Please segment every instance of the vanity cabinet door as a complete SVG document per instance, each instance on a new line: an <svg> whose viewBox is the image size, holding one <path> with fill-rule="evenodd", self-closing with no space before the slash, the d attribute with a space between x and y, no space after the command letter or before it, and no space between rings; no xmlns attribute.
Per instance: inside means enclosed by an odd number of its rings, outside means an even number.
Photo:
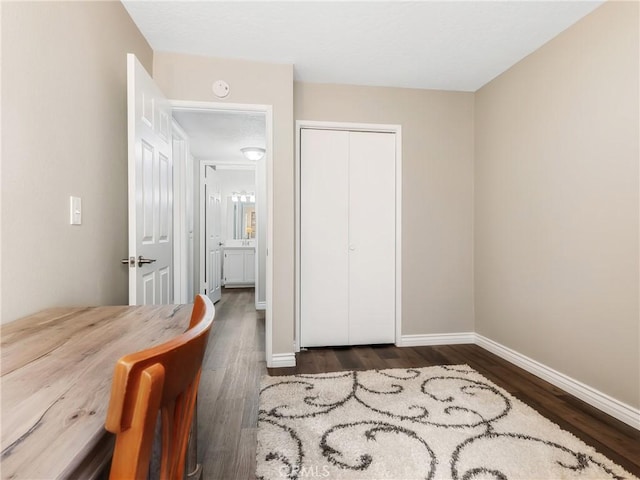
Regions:
<svg viewBox="0 0 640 480"><path fill-rule="evenodd" d="M244 254L244 281L248 283L255 283L255 252L251 250L247 250Z"/></svg>
<svg viewBox="0 0 640 480"><path fill-rule="evenodd" d="M224 274L225 284L244 283L244 251L240 250L231 250L225 251L224 258Z"/></svg>

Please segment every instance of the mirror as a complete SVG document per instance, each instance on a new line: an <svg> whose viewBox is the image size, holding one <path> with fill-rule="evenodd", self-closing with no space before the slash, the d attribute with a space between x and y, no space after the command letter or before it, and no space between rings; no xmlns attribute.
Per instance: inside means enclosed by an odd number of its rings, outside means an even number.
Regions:
<svg viewBox="0 0 640 480"><path fill-rule="evenodd" d="M254 239L256 234L256 221L255 202L240 202L242 201L233 202L230 197L228 202L232 215L232 227L233 239Z"/></svg>

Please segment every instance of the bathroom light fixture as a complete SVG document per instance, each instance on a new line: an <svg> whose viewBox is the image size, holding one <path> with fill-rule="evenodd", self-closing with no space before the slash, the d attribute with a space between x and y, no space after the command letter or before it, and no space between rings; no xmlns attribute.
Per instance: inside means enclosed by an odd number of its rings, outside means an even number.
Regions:
<svg viewBox="0 0 640 480"><path fill-rule="evenodd" d="M255 161L260 160L264 156L265 152L265 148L255 147L246 147L240 149L244 156L249 160Z"/></svg>
<svg viewBox="0 0 640 480"><path fill-rule="evenodd" d="M243 203L250 202L255 203L255 193L253 192L249 192L244 191L240 192L232 192L231 197L231 201L234 202L239 202Z"/></svg>

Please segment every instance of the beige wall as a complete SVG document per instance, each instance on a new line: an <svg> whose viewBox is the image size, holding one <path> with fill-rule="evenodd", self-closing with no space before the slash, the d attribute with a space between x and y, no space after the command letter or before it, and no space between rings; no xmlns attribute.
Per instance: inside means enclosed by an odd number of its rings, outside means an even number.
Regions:
<svg viewBox="0 0 640 480"><path fill-rule="evenodd" d="M476 93L475 240L475 304L477 332L637 408L640 407L639 256L639 43L638 2L608 2Z"/></svg>
<svg viewBox="0 0 640 480"><path fill-rule="evenodd" d="M119 2L2 2L2 190L1 194L2 224L2 323L47 307L62 305L116 304L128 302L127 270L118 261L127 255L126 52L134 52L150 71L153 53ZM83 226L69 226L69 195L82 196Z"/></svg>
<svg viewBox="0 0 640 480"><path fill-rule="evenodd" d="M473 275L472 270L473 230L473 94L411 89L301 83L295 82L294 87L295 120L304 120L389 124L400 124L402 128L402 208L402 335L466 332L473 331Z"/></svg>
<svg viewBox="0 0 640 480"><path fill-rule="evenodd" d="M155 52L153 74L155 81L169 99L180 100L273 105L273 284L272 322L273 328L272 354L293 352L293 327L294 255L293 246L294 232L293 227L294 207L293 188L293 65L280 65L194 56L159 52ZM219 78L230 84L230 95L223 100L216 98L211 89L213 82ZM194 238L199 238L196 230Z"/></svg>

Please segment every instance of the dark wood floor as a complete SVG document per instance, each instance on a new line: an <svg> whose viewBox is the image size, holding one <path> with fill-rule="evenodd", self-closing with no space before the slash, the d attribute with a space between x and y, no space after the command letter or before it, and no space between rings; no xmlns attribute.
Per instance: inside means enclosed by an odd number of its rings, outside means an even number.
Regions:
<svg viewBox="0 0 640 480"><path fill-rule="evenodd" d="M222 479L254 479L258 400L258 389L261 376L267 374L264 352L264 313L255 311L253 289L224 290L222 299L216 306L216 319L203 369L199 397L199 458L203 464L205 480ZM316 373L345 370L419 367L448 364L467 364L551 420L572 433L635 475L640 477L640 432L584 403L559 389L475 345L456 345L452 346L417 347L373 346L313 349L297 354L296 368L269 369L269 375L287 375L299 373Z"/></svg>

